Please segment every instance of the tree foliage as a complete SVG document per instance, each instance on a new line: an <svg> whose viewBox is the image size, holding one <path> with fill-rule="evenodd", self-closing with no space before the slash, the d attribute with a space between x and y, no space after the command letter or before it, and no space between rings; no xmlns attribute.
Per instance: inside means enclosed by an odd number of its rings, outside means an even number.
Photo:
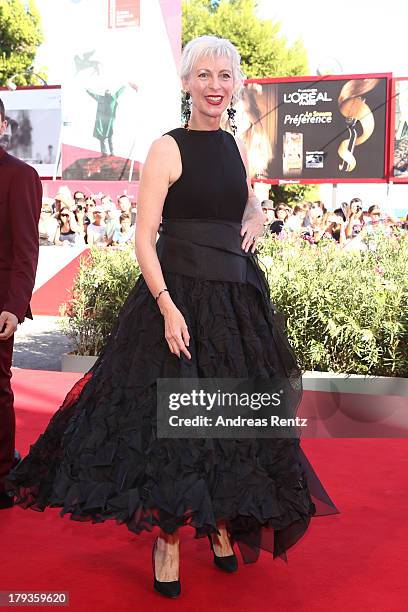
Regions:
<svg viewBox="0 0 408 612"><path fill-rule="evenodd" d="M16 85L24 85L37 84L37 79L30 69L33 63L38 46L43 42L43 36L40 21L40 16L33 0L26 2L19 0L0 0L0 84L4 86L11 77Z"/></svg>
<svg viewBox="0 0 408 612"><path fill-rule="evenodd" d="M206 34L211 34L231 40L241 54L243 71L248 78L305 75L308 71L307 55L303 44L299 39L291 47L280 31L280 23L261 19L256 16L256 0L183 0L182 7L182 38L183 46L191 39Z"/></svg>
<svg viewBox="0 0 408 612"><path fill-rule="evenodd" d="M320 199L320 191L318 185L300 184L301 185L293 184L288 184L286 185L272 185L269 194L270 199L272 199L275 204L284 203L294 206L296 204L305 200L314 201Z"/></svg>

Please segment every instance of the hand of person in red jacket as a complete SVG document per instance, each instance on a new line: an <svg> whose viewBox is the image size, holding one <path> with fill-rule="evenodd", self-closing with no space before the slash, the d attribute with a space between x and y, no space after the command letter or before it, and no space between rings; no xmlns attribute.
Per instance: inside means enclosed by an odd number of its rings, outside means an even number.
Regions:
<svg viewBox="0 0 408 612"><path fill-rule="evenodd" d="M17 316L12 313L4 311L0 315L0 340L7 340L13 335L17 328L18 320Z"/></svg>

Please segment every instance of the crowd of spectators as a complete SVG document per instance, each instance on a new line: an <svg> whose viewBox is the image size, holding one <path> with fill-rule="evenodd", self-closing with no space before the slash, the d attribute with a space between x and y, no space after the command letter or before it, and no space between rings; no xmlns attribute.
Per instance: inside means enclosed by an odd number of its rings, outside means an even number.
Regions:
<svg viewBox="0 0 408 612"><path fill-rule="evenodd" d="M334 241L344 248L365 248L363 238L375 231L376 227L382 227L391 235L393 228L400 227L408 230L408 214L405 221L401 221L390 214L384 212L378 204L371 204L365 210L361 198L355 197L349 202L343 202L339 207L332 211L328 211L322 201L309 202L305 201L292 206L285 203L274 204L271 200L264 200L261 205L265 216L265 235L269 233L278 239L298 238L306 240L312 244L316 244L323 239Z"/></svg>
<svg viewBox="0 0 408 612"><path fill-rule="evenodd" d="M120 247L127 244L134 244L136 219L136 208L127 195L120 195L115 204L109 195L104 195L99 198L92 196L86 196L82 191L77 191L72 195L68 187L62 186L53 199L44 197L39 224L39 233L40 245L82 246L86 245L102 247Z"/></svg>
<svg viewBox="0 0 408 612"><path fill-rule="evenodd" d="M135 244L136 208L127 195L120 195L115 204L109 195L97 196L86 196L82 191L77 191L72 195L68 187L62 186L53 199L44 198L39 225L40 244L44 245L118 247L128 244ZM328 211L322 201L302 202L291 205L281 202L275 205L271 200L263 200L262 205L265 216L265 235L271 234L278 239L303 239L312 244L316 244L323 239L334 241L344 248L364 248L363 238L374 231L376 227L384 227L391 234L394 228L399 226L408 230L408 214L405 221L401 221L389 214L382 211L378 204L372 204L364 209L361 198L355 197L349 202L344 202L333 211Z"/></svg>

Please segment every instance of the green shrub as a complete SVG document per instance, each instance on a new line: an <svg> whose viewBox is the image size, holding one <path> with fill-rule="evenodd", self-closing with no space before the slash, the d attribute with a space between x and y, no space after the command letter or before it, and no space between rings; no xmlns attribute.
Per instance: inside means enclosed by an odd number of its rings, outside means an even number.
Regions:
<svg viewBox="0 0 408 612"><path fill-rule="evenodd" d="M353 252L341 249L331 241L322 241L317 245L312 245L305 241L276 240L272 236L265 240L260 250L260 259L266 267L272 300L287 317L287 330L289 339L295 350L302 369L401 377L408 377L408 233L403 231L389 238L380 230L367 241L367 251Z"/></svg>
<svg viewBox="0 0 408 612"><path fill-rule="evenodd" d="M79 272L75 279L71 299L61 308L61 315L65 317L62 322L62 329L73 342L75 355L98 355L107 339L120 310L129 292L134 285L140 273L139 268L135 259L133 247L117 250L108 248L100 249L96 247L82 257Z"/></svg>

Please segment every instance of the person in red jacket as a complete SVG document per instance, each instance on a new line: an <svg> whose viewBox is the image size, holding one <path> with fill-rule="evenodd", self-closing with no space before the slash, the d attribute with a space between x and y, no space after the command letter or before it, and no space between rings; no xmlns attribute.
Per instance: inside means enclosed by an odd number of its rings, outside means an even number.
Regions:
<svg viewBox="0 0 408 612"><path fill-rule="evenodd" d="M32 318L29 304L35 280L39 248L38 227L42 197L42 185L37 173L31 166L10 155L0 146L0 509L13 506L13 499L6 494L4 488L4 479L16 461L15 452L15 418L11 385L11 370L14 335L18 323L22 323L25 317ZM7 127L4 104L0 98L0 136L4 133Z"/></svg>

